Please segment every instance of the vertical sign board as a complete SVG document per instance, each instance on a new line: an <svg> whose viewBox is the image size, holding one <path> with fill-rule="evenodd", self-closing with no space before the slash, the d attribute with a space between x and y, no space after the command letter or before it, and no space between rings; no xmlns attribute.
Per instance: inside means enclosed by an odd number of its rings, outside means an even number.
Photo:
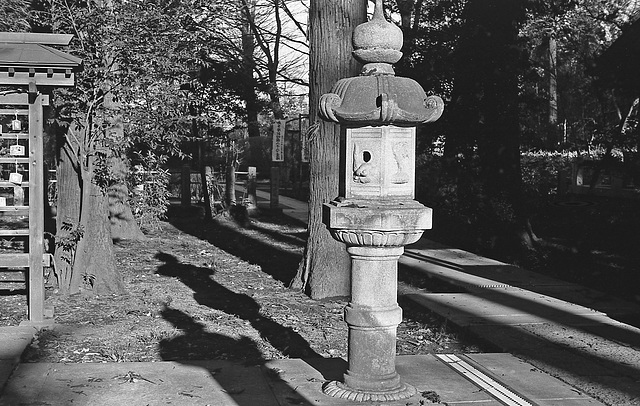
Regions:
<svg viewBox="0 0 640 406"><path fill-rule="evenodd" d="M301 153L301 162L305 163L309 163L309 136L308 138L309 122L308 117L300 115L300 131Z"/></svg>
<svg viewBox="0 0 640 406"><path fill-rule="evenodd" d="M284 148L285 138L286 124L286 120L275 120L273 126L272 156L272 162L284 162Z"/></svg>

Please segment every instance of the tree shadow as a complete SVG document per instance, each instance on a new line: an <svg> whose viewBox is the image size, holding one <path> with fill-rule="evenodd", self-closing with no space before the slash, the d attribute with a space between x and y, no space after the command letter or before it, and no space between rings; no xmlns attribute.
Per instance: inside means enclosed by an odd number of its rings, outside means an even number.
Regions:
<svg viewBox="0 0 640 406"><path fill-rule="evenodd" d="M575 291L564 285L558 288L553 279L544 279L539 275L496 261L435 244L429 241L423 241L405 252L405 259L420 260L404 264L418 272L427 272L435 277L445 279L452 284L463 287L464 293L452 293L407 295L422 306L440 314L479 338L483 337L501 350L523 358L528 362L547 371L565 371L569 376L583 376L586 371L594 383L636 399L640 393L630 382L637 382L640 375L640 366L632 356L639 343L640 335L638 329L611 320L610 313L615 310L619 302L613 302L613 308L601 308L606 302L592 302L597 296L589 296L585 290ZM506 314L512 314L516 321L507 319ZM529 319L516 319L525 314ZM591 371L602 371L595 375L591 376ZM614 350L603 350L608 347L620 349ZM551 333L559 328L560 333Z"/></svg>
<svg viewBox="0 0 640 406"><path fill-rule="evenodd" d="M289 233L270 229L256 224L252 224L251 228L271 237L275 240L294 245L296 245L302 248L306 243L307 238L308 234L306 227L302 230Z"/></svg>
<svg viewBox="0 0 640 406"><path fill-rule="evenodd" d="M314 351L306 340L291 328L283 326L260 313L260 305L249 296L231 291L211 278L215 271L211 269L181 263L172 255L160 252L155 257L165 263L158 267L157 274L174 277L193 290L194 299L199 303L212 309L219 310L244 320L257 330L261 337L286 356L295 358L312 357L322 357ZM202 358L201 348L207 349L207 339L212 337L202 329L202 325L186 319L180 314L173 312L166 312L167 320L179 328L184 327L191 338L192 350ZM262 361L262 357L253 357L251 351L241 351L242 357L247 361L258 363ZM251 349L242 341L238 343L247 350Z"/></svg>
<svg viewBox="0 0 640 406"><path fill-rule="evenodd" d="M206 222L201 216L193 217L171 216L169 219L170 223L180 230L206 241L219 248L247 262L260 266L263 272L270 275L287 286L295 275L302 256L303 241L295 237L285 236L281 234L276 238L274 234L280 234L271 230L267 233L270 237L286 243L299 245L300 253L294 251L281 248L263 238L258 238L250 233L242 233L236 228L242 228L241 225L214 220ZM246 230L254 230L264 235L264 228L251 225ZM268 222L268 218L263 218L264 222Z"/></svg>

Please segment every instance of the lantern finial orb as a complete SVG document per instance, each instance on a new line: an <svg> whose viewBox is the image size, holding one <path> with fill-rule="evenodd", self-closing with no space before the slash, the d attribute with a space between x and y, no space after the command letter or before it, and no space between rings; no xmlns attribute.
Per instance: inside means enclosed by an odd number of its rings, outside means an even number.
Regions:
<svg viewBox="0 0 640 406"><path fill-rule="evenodd" d="M394 24L387 21L384 16L382 0L376 0L375 5L374 13L371 20L356 27L353 34L353 45L354 49L353 54L356 59L365 65L362 70L362 75L387 74L393 75L394 71L392 65L400 60L402 56L403 34L400 28Z"/></svg>

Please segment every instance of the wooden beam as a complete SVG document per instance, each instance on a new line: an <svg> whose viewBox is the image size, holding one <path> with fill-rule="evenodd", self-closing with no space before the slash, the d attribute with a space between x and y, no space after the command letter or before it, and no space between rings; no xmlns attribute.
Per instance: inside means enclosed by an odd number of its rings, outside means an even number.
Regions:
<svg viewBox="0 0 640 406"><path fill-rule="evenodd" d="M28 236L29 234L29 230L27 229L0 229L0 236L9 236L13 237L20 236Z"/></svg>
<svg viewBox="0 0 640 406"><path fill-rule="evenodd" d="M30 187L29 186L28 182L24 182L24 180L21 185L18 185L14 183L8 181L0 180L0 188L12 188L17 186L28 187Z"/></svg>
<svg viewBox="0 0 640 406"><path fill-rule="evenodd" d="M12 271L0 271L0 282L5 283L15 282L20 283L25 283L26 281L25 274L25 270L16 270Z"/></svg>
<svg viewBox="0 0 640 406"><path fill-rule="evenodd" d="M28 94L26 93L15 91L6 91L4 92L0 92L0 105L28 105ZM43 95L43 106L49 106L49 95ZM28 110L23 110L25 111L24 115L28 114ZM6 113L0 113L1 114L8 114Z"/></svg>
<svg viewBox="0 0 640 406"><path fill-rule="evenodd" d="M15 139L22 140L29 139L28 134L20 133L4 133L0 134L0 139L9 140L17 140Z"/></svg>
<svg viewBox="0 0 640 406"><path fill-rule="evenodd" d="M31 82L35 82L36 85L41 86L68 87L75 86L75 75L73 72L55 73L50 77L48 77L47 72L33 72L33 76L29 71L15 71L13 75L9 72L0 71L0 85L17 86L27 86Z"/></svg>
<svg viewBox="0 0 640 406"><path fill-rule="evenodd" d="M29 158L19 157L0 157L0 163L29 163Z"/></svg>
<svg viewBox="0 0 640 406"><path fill-rule="evenodd" d="M0 254L0 268L15 268L28 267L29 263L29 253L10 253L12 254L6 253L8 254Z"/></svg>
<svg viewBox="0 0 640 406"><path fill-rule="evenodd" d="M28 206L0 206L0 215L1 217L3 212L11 213L18 212L27 212L28 215ZM24 184L23 182L23 186L24 188Z"/></svg>
<svg viewBox="0 0 640 406"><path fill-rule="evenodd" d="M16 114L25 116L29 114L27 109L19 109L15 108L17 109L0 109L0 115L12 115ZM0 104L4 104L2 103L0 102Z"/></svg>

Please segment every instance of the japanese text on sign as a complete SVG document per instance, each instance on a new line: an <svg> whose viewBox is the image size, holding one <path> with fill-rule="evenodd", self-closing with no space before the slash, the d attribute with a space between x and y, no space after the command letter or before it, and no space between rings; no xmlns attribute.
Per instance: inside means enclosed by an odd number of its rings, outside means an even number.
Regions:
<svg viewBox="0 0 640 406"><path fill-rule="evenodd" d="M284 146L286 126L286 120L275 120L273 126L273 132L272 155L272 162L284 162Z"/></svg>

